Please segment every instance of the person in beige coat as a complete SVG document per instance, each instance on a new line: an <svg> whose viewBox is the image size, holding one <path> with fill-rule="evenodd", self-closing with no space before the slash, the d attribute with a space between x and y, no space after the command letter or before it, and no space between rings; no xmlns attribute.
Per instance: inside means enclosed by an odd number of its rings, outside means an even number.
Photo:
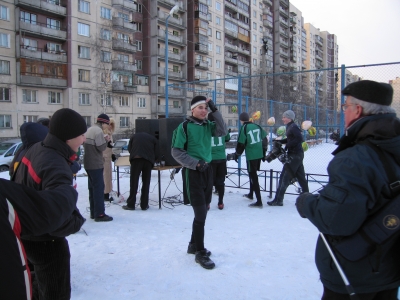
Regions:
<svg viewBox="0 0 400 300"><path fill-rule="evenodd" d="M103 152L104 167L103 171L104 183L105 188L104 189L104 200L107 201L113 201L112 196L110 199L110 193L112 190L112 161L115 161L115 156L112 152L112 145L113 141L112 134L114 133L115 127L115 120L112 118L110 118L110 123L108 128L104 129L103 130L104 134L108 135L110 139L108 143L107 142L107 147Z"/></svg>

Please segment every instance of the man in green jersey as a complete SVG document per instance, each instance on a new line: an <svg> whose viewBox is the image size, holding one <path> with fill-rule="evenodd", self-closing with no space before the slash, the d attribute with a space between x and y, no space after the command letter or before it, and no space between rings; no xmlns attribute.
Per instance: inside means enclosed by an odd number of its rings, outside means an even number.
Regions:
<svg viewBox="0 0 400 300"><path fill-rule="evenodd" d="M230 134L229 132L223 137L212 137L211 145L212 147L212 159L211 164L213 171L213 183L216 189L218 196L218 207L221 211L224 207L223 198L224 198L225 186L224 181L225 183L225 178L227 174L226 153L226 144L224 144L230 140ZM212 114L209 114L208 119L209 121L214 122L214 118Z"/></svg>
<svg viewBox="0 0 400 300"><path fill-rule="evenodd" d="M240 114L239 119L242 125L239 135L235 153L228 155L228 160L233 159L237 160L244 151L246 152L246 156L247 168L250 179L250 183L256 196L257 201L248 205L249 207L262 208L263 206L257 172L260 168L261 159L263 159L268 146L268 141L266 132L260 126L249 121L249 117L248 113L244 112Z"/></svg>
<svg viewBox="0 0 400 300"><path fill-rule="evenodd" d="M194 211L194 218L192 228L192 233L187 252L191 254L195 254L195 261L208 270L215 267L214 262L208 257L212 254L204 246L204 230L207 213L207 208L211 202L213 183L213 177L212 168L208 167L212 159L211 148L211 136L226 136L226 131L225 124L220 113L211 99L208 99L204 96L195 96L191 102L191 106L192 116L189 117L174 130L172 141L172 148L171 153L175 160L183 166L182 172L185 183L185 187L184 191ZM211 122L207 120L208 109L209 107L216 122Z"/></svg>

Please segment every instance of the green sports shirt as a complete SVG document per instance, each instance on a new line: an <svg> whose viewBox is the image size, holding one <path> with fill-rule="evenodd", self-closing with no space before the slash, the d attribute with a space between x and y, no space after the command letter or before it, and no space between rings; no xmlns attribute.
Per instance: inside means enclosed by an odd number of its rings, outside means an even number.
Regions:
<svg viewBox="0 0 400 300"><path fill-rule="evenodd" d="M262 140L266 137L267 133L258 125L253 123L247 122L241 127L238 139L238 143L245 145L246 159L248 161L262 158L264 155Z"/></svg>
<svg viewBox="0 0 400 300"><path fill-rule="evenodd" d="M225 152L226 146L226 141L227 143L230 139L230 133L229 133L224 137L213 137L211 138L212 154L212 160L221 160L226 159L226 150Z"/></svg>

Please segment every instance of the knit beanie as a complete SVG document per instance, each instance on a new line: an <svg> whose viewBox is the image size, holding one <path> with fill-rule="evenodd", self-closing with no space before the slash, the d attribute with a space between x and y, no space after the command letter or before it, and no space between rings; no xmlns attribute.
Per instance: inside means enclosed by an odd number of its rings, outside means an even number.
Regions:
<svg viewBox="0 0 400 300"><path fill-rule="evenodd" d="M81 115L75 111L71 109L67 108L62 109L58 110L53 114L49 127L49 132L58 138L63 141L69 140L79 136L83 134L87 131L87 125L85 121Z"/></svg>
<svg viewBox="0 0 400 300"><path fill-rule="evenodd" d="M207 98L204 96L196 96L192 99L191 104L191 110L198 106L199 105L206 103Z"/></svg>
<svg viewBox="0 0 400 300"><path fill-rule="evenodd" d="M292 110L288 110L283 113L283 117L285 117L289 119L294 120L295 118L295 114Z"/></svg>
<svg viewBox="0 0 400 300"><path fill-rule="evenodd" d="M239 120L244 122L248 122L249 120L249 116L247 112L242 112L239 117Z"/></svg>
<svg viewBox="0 0 400 300"><path fill-rule="evenodd" d="M97 123L101 123L110 124L110 117L109 119L108 115L104 114L100 114L97 118Z"/></svg>
<svg viewBox="0 0 400 300"><path fill-rule="evenodd" d="M393 97L393 89L391 85L386 83L380 83L375 81L367 80L362 80L351 83L345 87L342 91L342 95L349 95L366 102L389 106L391 105Z"/></svg>

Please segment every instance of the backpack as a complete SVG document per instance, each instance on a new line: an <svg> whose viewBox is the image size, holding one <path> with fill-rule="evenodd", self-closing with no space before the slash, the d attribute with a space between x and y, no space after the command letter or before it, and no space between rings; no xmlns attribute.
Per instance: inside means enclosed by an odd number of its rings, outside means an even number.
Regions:
<svg viewBox="0 0 400 300"><path fill-rule="evenodd" d="M381 148L367 140L361 143L366 144L376 151L380 158L389 179L391 195L389 199L381 197L381 203L385 203L378 210L369 216L356 233L350 236L342 238L334 243L334 247L342 256L351 261L356 261L365 257L376 250L380 253L380 247L390 240L397 238L400 232L400 180L396 178L393 165L384 154Z"/></svg>

